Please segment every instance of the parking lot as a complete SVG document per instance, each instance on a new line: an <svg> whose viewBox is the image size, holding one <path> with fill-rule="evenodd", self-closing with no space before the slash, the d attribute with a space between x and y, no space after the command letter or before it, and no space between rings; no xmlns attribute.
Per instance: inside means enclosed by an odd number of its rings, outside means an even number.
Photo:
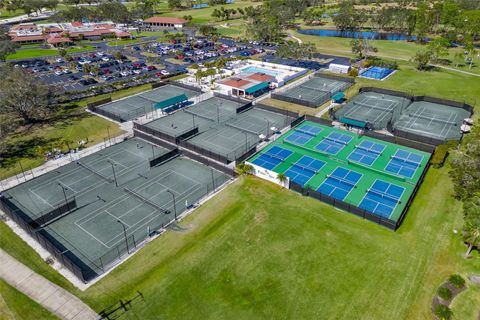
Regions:
<svg viewBox="0 0 480 320"><path fill-rule="evenodd" d="M16 67L28 70L48 84L55 85L61 90L70 92L83 90L93 87L128 79L134 81L144 77L155 77L162 78L177 73L186 71L186 68L195 63L200 64L216 60L220 57L224 57L261 55L263 61L276 61L289 65L298 64L308 69L317 70L326 66L318 61L296 61L285 59L280 59L275 56L276 45L267 43L249 42L236 42L230 39L220 39L216 43L209 41L205 38L195 37L181 43L168 42L170 43L159 42L154 38L140 44L114 46L110 46L103 42L95 44L96 48L95 52L81 53L70 55L74 59L68 62L59 57L38 58L12 62ZM324 56L319 58L335 60L339 57ZM121 60L118 55L118 51L124 53Z"/></svg>

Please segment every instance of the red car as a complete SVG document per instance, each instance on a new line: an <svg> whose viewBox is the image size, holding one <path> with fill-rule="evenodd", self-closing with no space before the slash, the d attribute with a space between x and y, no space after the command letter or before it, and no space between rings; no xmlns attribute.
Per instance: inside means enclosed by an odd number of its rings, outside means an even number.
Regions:
<svg viewBox="0 0 480 320"><path fill-rule="evenodd" d="M149 71L156 70L157 68L155 66L151 65L152 66L148 66L147 69Z"/></svg>

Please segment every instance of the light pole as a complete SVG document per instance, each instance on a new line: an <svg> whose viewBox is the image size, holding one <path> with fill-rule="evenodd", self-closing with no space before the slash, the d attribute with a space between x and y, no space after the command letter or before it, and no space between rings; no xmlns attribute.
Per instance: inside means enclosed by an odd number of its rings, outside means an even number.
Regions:
<svg viewBox="0 0 480 320"><path fill-rule="evenodd" d="M267 128L266 133L267 134L266 136L267 140L269 137L269 133L270 129L269 120L266 118L263 119L266 120L267 124Z"/></svg>
<svg viewBox="0 0 480 320"><path fill-rule="evenodd" d="M113 175L116 187L118 187L118 184L116 176L115 167L116 163L115 165L112 161L108 160L107 161L112 167Z"/></svg>
<svg viewBox="0 0 480 320"><path fill-rule="evenodd" d="M65 201L66 206L68 210L69 212L70 210L70 208L69 207L66 193L65 188L62 184L58 183L58 184L62 189Z"/></svg>
<svg viewBox="0 0 480 320"><path fill-rule="evenodd" d="M171 194L173 198L174 212L175 220L177 220L177 214L176 205L176 201L175 196L173 192L167 189L166 192L170 193Z"/></svg>
<svg viewBox="0 0 480 320"><path fill-rule="evenodd" d="M116 221L121 224L123 228L124 232L124 234L126 245L128 255L129 253L129 249L126 230L124 223L119 220Z"/></svg>

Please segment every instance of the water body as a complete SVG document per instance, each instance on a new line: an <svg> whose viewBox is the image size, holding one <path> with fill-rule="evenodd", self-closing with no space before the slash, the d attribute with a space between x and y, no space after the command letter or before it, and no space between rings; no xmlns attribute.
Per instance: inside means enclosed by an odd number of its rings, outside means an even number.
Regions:
<svg viewBox="0 0 480 320"><path fill-rule="evenodd" d="M353 38L358 39L362 38L376 40L392 40L415 41L417 36L410 36L405 34L389 33L385 33L366 31L341 31L337 30L315 29L299 29L298 32L302 34L308 35L312 35L326 37L334 37Z"/></svg>

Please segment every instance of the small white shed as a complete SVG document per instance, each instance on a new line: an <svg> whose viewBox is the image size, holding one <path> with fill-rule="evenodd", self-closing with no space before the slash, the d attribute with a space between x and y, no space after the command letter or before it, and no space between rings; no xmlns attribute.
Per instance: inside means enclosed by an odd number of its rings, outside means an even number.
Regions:
<svg viewBox="0 0 480 320"><path fill-rule="evenodd" d="M333 64L332 62L329 66L329 71L333 73L347 74L350 71L351 67L347 65Z"/></svg>

